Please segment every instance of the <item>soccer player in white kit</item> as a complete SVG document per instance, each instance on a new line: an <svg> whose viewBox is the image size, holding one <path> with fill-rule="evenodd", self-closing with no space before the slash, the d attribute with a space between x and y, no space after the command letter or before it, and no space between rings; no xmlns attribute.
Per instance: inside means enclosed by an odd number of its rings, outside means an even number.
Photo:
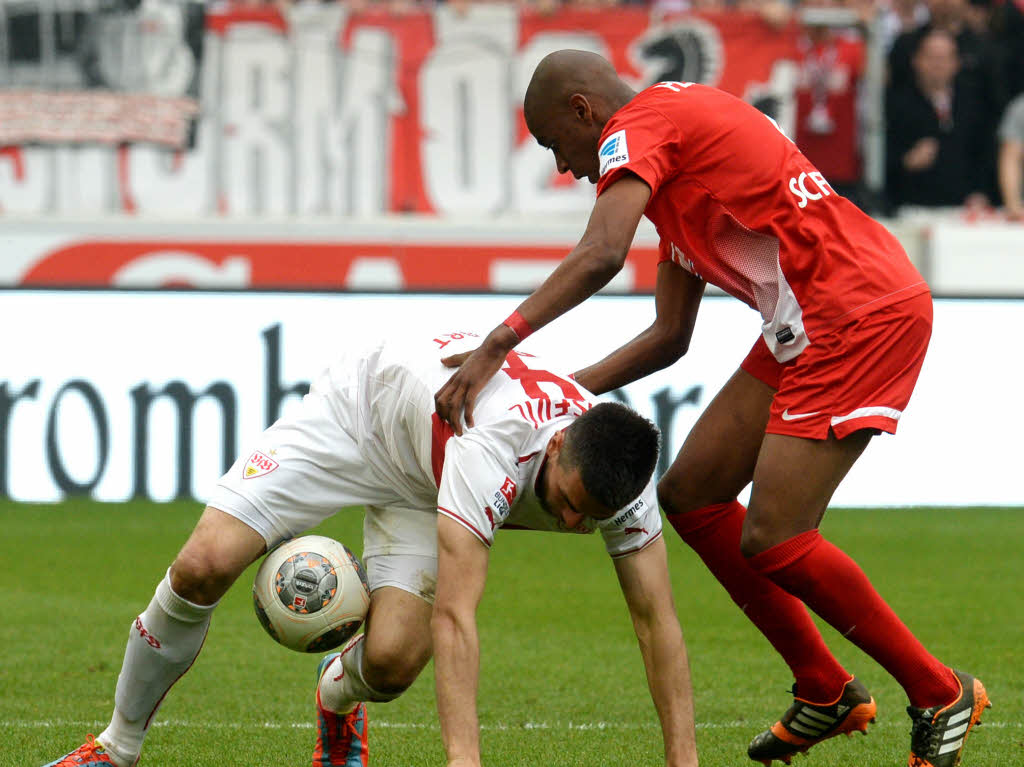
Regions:
<svg viewBox="0 0 1024 767"><path fill-rule="evenodd" d="M364 633L321 661L316 697L318 722L313 767L365 767L369 763L365 701L391 701L410 686L433 653L441 731L450 767L480 765L476 696L480 656L474 615L484 588L489 550L499 526L589 534L599 529L615 567L634 624L664 739L666 766L697 765L691 688L684 641L671 595L661 521L651 477L658 453L658 432L650 422L619 403L594 404L593 395L525 353L512 353L478 398L476 425L458 436L434 414L433 393L452 373L439 358L479 342L471 333L449 333L408 342L381 342L343 356L316 380L296 413L271 425L223 477L200 520L144 612L133 622L116 690L114 717L105 731L47 767L127 767L137 762L145 735L166 692L197 658L215 605L242 571L272 546L308 530L344 506L365 506L363 558L372 595Z"/></svg>

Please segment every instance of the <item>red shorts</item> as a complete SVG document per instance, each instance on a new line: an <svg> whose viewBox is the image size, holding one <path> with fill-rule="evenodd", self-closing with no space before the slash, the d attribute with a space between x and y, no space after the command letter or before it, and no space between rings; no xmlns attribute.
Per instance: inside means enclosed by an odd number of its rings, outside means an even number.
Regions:
<svg viewBox="0 0 1024 767"><path fill-rule="evenodd" d="M811 343L796 359L780 364L770 353L761 336L741 365L742 369L777 391L772 402L766 433L789 435L815 439L826 439L830 429L840 439L857 430L874 429L895 434L898 421L911 396L922 366L931 333L932 305L930 294L925 293L862 316L812 339Z"/></svg>

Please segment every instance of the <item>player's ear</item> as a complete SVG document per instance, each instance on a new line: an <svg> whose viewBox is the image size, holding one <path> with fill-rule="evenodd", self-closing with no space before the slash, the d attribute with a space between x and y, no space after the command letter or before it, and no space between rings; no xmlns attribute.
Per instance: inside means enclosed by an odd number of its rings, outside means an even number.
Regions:
<svg viewBox="0 0 1024 767"><path fill-rule="evenodd" d="M583 94L575 93L570 98L570 105L576 118L581 121L588 123L592 121L592 108L587 98Z"/></svg>
<svg viewBox="0 0 1024 767"><path fill-rule="evenodd" d="M550 460L554 460L558 458L565 438L565 434L564 429L555 433L548 442L546 449L546 455Z"/></svg>

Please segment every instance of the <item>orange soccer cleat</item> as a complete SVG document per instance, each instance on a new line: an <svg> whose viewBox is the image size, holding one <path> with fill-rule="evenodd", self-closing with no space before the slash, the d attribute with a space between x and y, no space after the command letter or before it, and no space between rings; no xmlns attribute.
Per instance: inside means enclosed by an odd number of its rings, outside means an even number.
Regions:
<svg viewBox="0 0 1024 767"><path fill-rule="evenodd" d="M367 714L365 704L359 703L352 711L345 714L335 713L324 708L321 703L319 691L319 681L329 665L341 653L334 653L323 658L318 667L317 708L317 738L312 757L312 767L368 767Z"/></svg>
<svg viewBox="0 0 1024 767"><path fill-rule="evenodd" d="M953 671L960 685L960 694L954 702L944 707L937 706L924 709L908 706L907 710L912 720L911 741L911 752L907 767L955 767L959 765L965 742L973 727L981 723L980 718L984 710L992 705L983 684L970 674Z"/></svg>
<svg viewBox="0 0 1024 767"><path fill-rule="evenodd" d="M806 752L811 747L829 738L842 734L852 735L856 730L866 734L868 724L874 721L877 709L875 702L865 687L854 677L846 684L840 697L831 703L817 704L797 698L797 688L793 686L794 702L781 719L768 730L757 735L748 746L748 756L753 760L761 762L767 767L776 759L790 765L793 754Z"/></svg>

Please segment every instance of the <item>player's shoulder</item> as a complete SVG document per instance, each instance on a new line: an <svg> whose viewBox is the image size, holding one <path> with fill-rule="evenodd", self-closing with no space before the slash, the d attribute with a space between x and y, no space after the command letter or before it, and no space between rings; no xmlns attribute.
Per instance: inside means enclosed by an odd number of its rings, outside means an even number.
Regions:
<svg viewBox="0 0 1024 767"><path fill-rule="evenodd" d="M632 128L647 128L660 135L670 126L684 134L701 133L708 130L716 131L719 126L750 118L755 109L741 99L715 87L689 82L665 81L651 85L638 93L612 116L605 128L603 138L607 139L617 130Z"/></svg>
<svg viewBox="0 0 1024 767"><path fill-rule="evenodd" d="M694 109L705 103L729 103L741 100L725 91L711 86L698 83L681 81L662 81L651 85L641 91L637 95L627 106L631 105L638 109L646 108L652 110Z"/></svg>

